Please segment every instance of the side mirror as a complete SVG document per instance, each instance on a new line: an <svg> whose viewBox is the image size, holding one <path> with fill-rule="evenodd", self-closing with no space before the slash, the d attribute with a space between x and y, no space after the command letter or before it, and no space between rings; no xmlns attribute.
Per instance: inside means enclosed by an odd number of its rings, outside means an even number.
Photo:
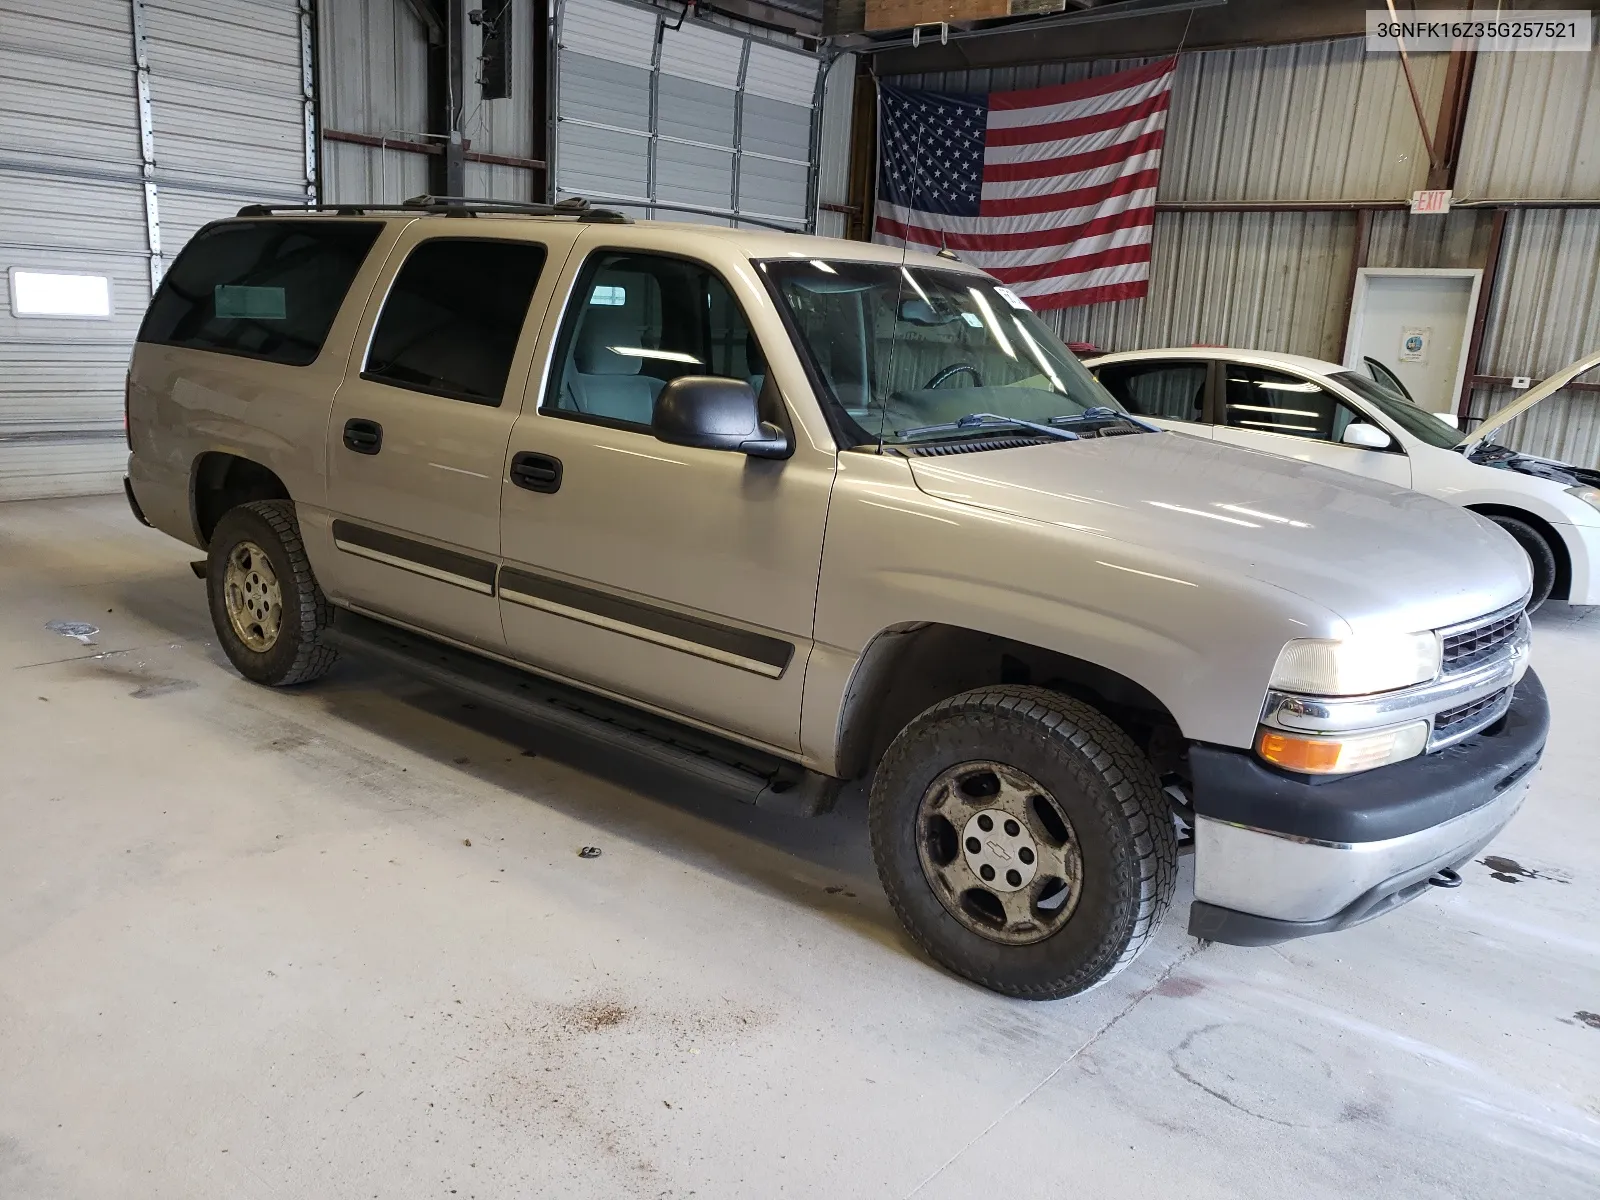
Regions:
<svg viewBox="0 0 1600 1200"><path fill-rule="evenodd" d="M756 396L748 381L708 376L681 376L667 383L654 402L652 428L657 439L669 444L740 452L753 457L784 460L793 454L793 446L787 433L771 422L761 421Z"/></svg>
<svg viewBox="0 0 1600 1200"><path fill-rule="evenodd" d="M1389 434L1376 426L1365 422L1353 422L1346 427L1341 439L1344 444L1376 450L1388 449L1393 441Z"/></svg>

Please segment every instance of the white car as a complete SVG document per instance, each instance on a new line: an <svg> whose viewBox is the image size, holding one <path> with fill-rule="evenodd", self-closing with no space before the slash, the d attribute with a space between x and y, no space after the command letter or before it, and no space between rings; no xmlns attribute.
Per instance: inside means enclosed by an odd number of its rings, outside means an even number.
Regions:
<svg viewBox="0 0 1600 1200"><path fill-rule="evenodd" d="M1108 390L1129 410L1165 428L1327 466L1408 487L1476 511L1500 525L1526 549L1535 571L1530 609L1552 596L1579 605L1600 604L1600 472L1523 454L1492 443L1489 437L1511 420L1588 370L1600 367L1600 353L1593 353L1557 373L1465 435L1450 420L1413 405L1399 381L1378 362L1367 359L1367 373L1308 357L1222 348L1145 349L1087 359L1087 364Z"/></svg>

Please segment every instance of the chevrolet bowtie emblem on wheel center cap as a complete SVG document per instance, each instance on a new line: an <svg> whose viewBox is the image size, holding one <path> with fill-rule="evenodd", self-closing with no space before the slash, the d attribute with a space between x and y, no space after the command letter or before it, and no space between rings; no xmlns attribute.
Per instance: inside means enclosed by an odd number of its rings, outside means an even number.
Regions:
<svg viewBox="0 0 1600 1200"><path fill-rule="evenodd" d="M963 857L967 866L983 887L998 893L1016 892L1032 883L1038 869L1038 847L1026 820L1005 808L993 807L978 811L967 820L961 834Z"/></svg>

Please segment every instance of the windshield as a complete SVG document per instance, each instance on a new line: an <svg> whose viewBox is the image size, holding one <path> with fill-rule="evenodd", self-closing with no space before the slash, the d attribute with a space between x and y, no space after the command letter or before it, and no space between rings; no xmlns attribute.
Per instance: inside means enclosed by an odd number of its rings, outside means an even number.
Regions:
<svg viewBox="0 0 1600 1200"><path fill-rule="evenodd" d="M848 429L860 442L902 444L940 438L991 435L1012 426L1047 425L1070 431L1088 409L1103 410L1089 419L1125 424L1123 409L1016 295L980 276L917 266L841 261L771 260L760 264L775 282L805 350Z"/></svg>
<svg viewBox="0 0 1600 1200"><path fill-rule="evenodd" d="M1362 397L1413 436L1428 444L1447 449L1455 448L1462 438L1460 430L1447 424L1437 416L1401 397L1384 385L1364 375L1353 372L1342 372L1331 375L1330 379Z"/></svg>

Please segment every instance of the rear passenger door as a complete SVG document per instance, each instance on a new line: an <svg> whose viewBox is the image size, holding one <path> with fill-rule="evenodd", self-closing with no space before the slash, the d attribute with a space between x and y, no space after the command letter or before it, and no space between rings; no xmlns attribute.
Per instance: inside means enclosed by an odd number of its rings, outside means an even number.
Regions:
<svg viewBox="0 0 1600 1200"><path fill-rule="evenodd" d="M1211 364L1208 360L1141 360L1105 363L1094 371L1100 382L1128 411L1144 417L1163 428L1207 438L1212 437L1212 429L1205 419L1206 397Z"/></svg>
<svg viewBox="0 0 1600 1200"><path fill-rule="evenodd" d="M397 246L387 287L381 282L357 337L346 377L336 395L328 430L329 498L335 569L329 593L351 605L495 650L505 646L493 590L500 547L500 484L507 444L550 290L571 239L557 227L537 226L537 237L435 236L439 222L417 222Z"/></svg>

